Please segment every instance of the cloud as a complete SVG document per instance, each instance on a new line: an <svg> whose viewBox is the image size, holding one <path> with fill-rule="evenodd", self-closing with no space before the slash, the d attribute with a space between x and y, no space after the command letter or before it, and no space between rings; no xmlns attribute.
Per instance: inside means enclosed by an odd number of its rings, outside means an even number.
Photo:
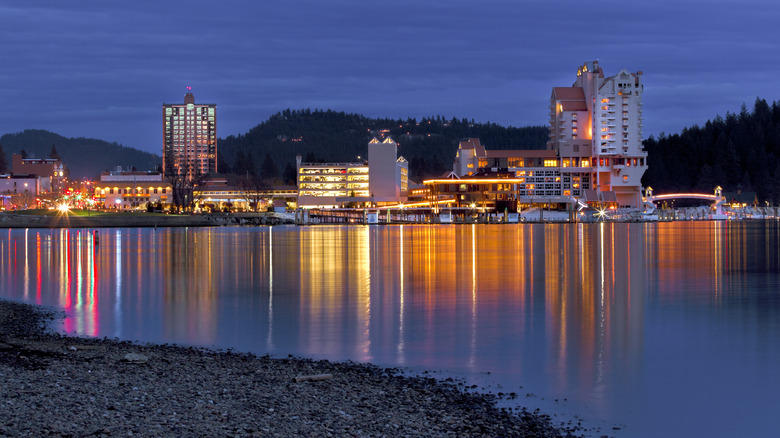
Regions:
<svg viewBox="0 0 780 438"><path fill-rule="evenodd" d="M546 124L550 88L570 85L581 62L599 58L608 75L623 69L645 72L645 133L673 132L751 103L758 95L771 100L778 95L778 32L772 18L777 7L765 1L748 2L737 8L727 1L698 2L663 1L646 4L609 1L595 5L578 2L504 1L361 2L357 1L224 2L182 1L120 3L87 0L73 3L12 1L0 8L0 39L4 55L0 81L14 86L0 89L1 113L6 133L31 128L50 129L64 135L96 137L158 152L161 103L182 101L185 86L192 86L198 101L218 104L220 137L244 132L282 108L330 108L381 117L420 117L434 113L517 126Z"/></svg>

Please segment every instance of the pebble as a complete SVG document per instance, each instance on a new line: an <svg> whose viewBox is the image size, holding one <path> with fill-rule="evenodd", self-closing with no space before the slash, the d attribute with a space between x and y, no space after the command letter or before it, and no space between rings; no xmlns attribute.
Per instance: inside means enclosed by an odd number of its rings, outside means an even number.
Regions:
<svg viewBox="0 0 780 438"><path fill-rule="evenodd" d="M4 402L0 417L0 435L23 436L136 436L394 436L427 437L478 436L554 437L571 436L571 432L553 427L550 417L537 412L514 412L496 407L494 397L461 390L458 386L427 377L410 377L395 369L384 369L368 364L344 363L295 358L278 359L250 354L171 345L152 345L113 340L62 336L49 331L46 325L59 316L30 305L0 300L0 400ZM332 374L329 380L295 382L295 376ZM118 361L143 366L118 366Z"/></svg>

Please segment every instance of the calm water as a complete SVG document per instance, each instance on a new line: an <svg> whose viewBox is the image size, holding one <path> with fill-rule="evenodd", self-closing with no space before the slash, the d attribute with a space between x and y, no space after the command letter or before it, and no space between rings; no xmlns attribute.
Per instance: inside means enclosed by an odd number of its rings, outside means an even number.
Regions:
<svg viewBox="0 0 780 438"><path fill-rule="evenodd" d="M64 322L63 331L93 336L235 348L240 351L372 362L380 365L439 370L500 391L520 393L518 402L568 419L576 415L613 436L775 436L780 428L780 230L775 222L680 222L655 224L341 226L252 228L140 229L101 229L97 247L89 230L0 230L0 295L16 300L64 308L70 316Z"/></svg>

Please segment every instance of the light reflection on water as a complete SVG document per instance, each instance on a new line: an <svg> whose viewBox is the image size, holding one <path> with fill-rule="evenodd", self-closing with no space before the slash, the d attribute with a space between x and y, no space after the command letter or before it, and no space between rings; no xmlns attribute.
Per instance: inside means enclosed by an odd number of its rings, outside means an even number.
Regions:
<svg viewBox="0 0 780 438"><path fill-rule="evenodd" d="M381 365L441 370L500 385L502 391L520 393L520 404L536 404L551 412L575 413L610 425L626 424L626 436L664 436L765 434L780 424L773 414L780 383L773 366L780 362L777 338L780 325L780 234L777 223L682 222L651 224L317 226L313 227L138 229L100 229L100 245L91 230L7 230L0 235L0 285L3 297L64 308L69 315L62 326L65 332L155 342L174 342L272 354L373 362ZM749 419L748 424L729 420L736 414Z"/></svg>

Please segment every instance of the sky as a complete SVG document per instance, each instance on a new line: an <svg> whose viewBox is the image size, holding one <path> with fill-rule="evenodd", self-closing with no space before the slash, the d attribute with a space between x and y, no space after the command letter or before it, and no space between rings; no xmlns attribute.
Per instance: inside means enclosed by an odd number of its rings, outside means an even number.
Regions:
<svg viewBox="0 0 780 438"><path fill-rule="evenodd" d="M573 85L579 65L597 59L608 77L624 69L643 72L644 136L670 134L729 112L738 113L743 102L750 110L757 96L770 102L780 99L780 4L769 0L722 1L670 0L647 1L453 0L206 1L4 0L0 6L0 135L30 129L44 129L69 137L97 138L160 154L162 147L161 116L162 103L183 103L186 87L191 86L196 103L216 103L218 137L241 134L286 108L330 109L374 117L407 118L441 115L511 126L547 125L551 88Z"/></svg>

